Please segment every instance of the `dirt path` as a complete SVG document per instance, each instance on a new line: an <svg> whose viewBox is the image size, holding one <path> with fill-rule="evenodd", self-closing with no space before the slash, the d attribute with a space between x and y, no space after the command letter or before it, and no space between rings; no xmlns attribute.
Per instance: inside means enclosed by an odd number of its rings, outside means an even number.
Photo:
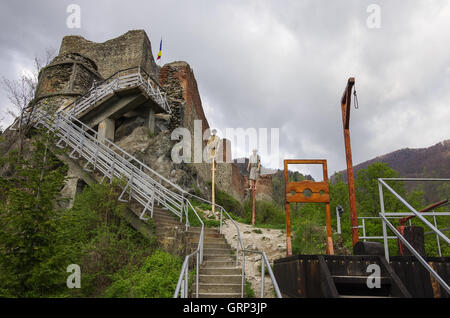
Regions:
<svg viewBox="0 0 450 318"><path fill-rule="evenodd" d="M260 228L249 225L236 222L241 232L243 244L245 249L263 251L265 252L270 263L272 265L274 260L285 256L286 251L285 242L285 232L282 230ZM261 296L261 254L246 254L245 260L246 264L245 269L246 273L246 277L251 284L257 298ZM229 244L234 248L236 248L238 240L236 228L234 224L228 220L224 224L222 230ZM273 285L268 273L265 277L265 290L264 297L269 298L275 297Z"/></svg>

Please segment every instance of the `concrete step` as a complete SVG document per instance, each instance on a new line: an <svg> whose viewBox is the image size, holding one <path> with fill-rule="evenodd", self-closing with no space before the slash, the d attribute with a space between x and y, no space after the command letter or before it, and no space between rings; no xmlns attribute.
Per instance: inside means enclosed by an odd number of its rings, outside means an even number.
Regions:
<svg viewBox="0 0 450 318"><path fill-rule="evenodd" d="M229 246L225 238L221 238L205 236L204 239L204 244L208 243L209 244L227 244L227 246ZM195 238L190 238L189 241L192 244L198 244L199 240L199 238L197 237Z"/></svg>
<svg viewBox="0 0 450 318"><path fill-rule="evenodd" d="M204 261L209 261L228 262L233 262L235 261L235 257L230 254L229 256L225 254L210 254L208 255L204 254L203 257Z"/></svg>
<svg viewBox="0 0 450 318"><path fill-rule="evenodd" d="M212 258L214 259L209 258L209 259L204 257L204 261L201 268L208 269L224 268L227 267L232 268L236 268L235 258L228 258L225 260L219 260Z"/></svg>
<svg viewBox="0 0 450 318"><path fill-rule="evenodd" d="M228 248L205 248L204 246L203 250L203 254L206 255L230 255L231 257L231 250Z"/></svg>
<svg viewBox="0 0 450 318"><path fill-rule="evenodd" d="M208 241L205 240L203 243L203 248L206 249L230 249L229 245L228 244L224 242L220 243L212 243ZM191 248L197 248L198 244L198 242L191 242Z"/></svg>
<svg viewBox="0 0 450 318"><path fill-rule="evenodd" d="M174 217L167 215L162 215L154 214L153 217L154 220L164 220L175 221L180 222L180 219L175 216Z"/></svg>
<svg viewBox="0 0 450 318"><path fill-rule="evenodd" d="M242 273L242 268L238 267L213 267L202 265L202 266L199 271L200 275L241 275Z"/></svg>
<svg viewBox="0 0 450 318"><path fill-rule="evenodd" d="M219 229L217 228L204 227L204 232L212 233L216 234L220 234ZM189 228L189 232L196 233L200 233L201 229L201 227L196 227L192 226Z"/></svg>
<svg viewBox="0 0 450 318"><path fill-rule="evenodd" d="M224 234L214 233L216 232L210 232L206 231L204 234L204 238L206 239L207 237L210 238L223 238L225 237ZM199 238L200 234L199 232L189 232L188 230L188 236L191 238Z"/></svg>
<svg viewBox="0 0 450 318"><path fill-rule="evenodd" d="M180 221L172 220L162 220L154 219L154 222L156 226L171 226L176 225L183 226L185 225L179 222Z"/></svg>
<svg viewBox="0 0 450 318"><path fill-rule="evenodd" d="M200 287L202 283L214 283L218 284L222 283L235 284L240 284L242 279L242 275L206 275L200 274L202 275L199 275L199 285Z"/></svg>
<svg viewBox="0 0 450 318"><path fill-rule="evenodd" d="M241 293L202 293L199 292L199 298L241 298Z"/></svg>
<svg viewBox="0 0 450 318"><path fill-rule="evenodd" d="M223 283L199 283L199 294L208 293L240 293L241 291L241 284ZM192 291L193 289L195 292L196 288L195 284L194 282Z"/></svg>

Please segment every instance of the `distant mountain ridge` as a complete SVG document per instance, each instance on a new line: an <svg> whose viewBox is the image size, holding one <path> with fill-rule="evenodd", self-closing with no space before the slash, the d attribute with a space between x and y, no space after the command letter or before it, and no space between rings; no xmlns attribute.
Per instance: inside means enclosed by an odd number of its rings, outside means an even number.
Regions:
<svg viewBox="0 0 450 318"><path fill-rule="evenodd" d="M450 178L450 138L427 148L405 148L377 157L354 166L355 176L358 170L365 169L370 165L376 162L382 162L387 163L390 167L399 172L402 177L413 178L429 177ZM340 171L346 180L347 175L346 170Z"/></svg>
<svg viewBox="0 0 450 318"><path fill-rule="evenodd" d="M406 148L395 151L389 153L364 162L354 166L354 170L355 178L359 169L365 169L370 165L376 162L380 162L387 163L390 167L399 172L400 176L406 178L450 178L450 138L427 148ZM435 187L424 183L423 188L427 200L435 200L436 196L432 193ZM415 189L419 182L406 182L407 190ZM347 180L347 172L344 170L339 172L343 174L344 179ZM336 174L331 177L332 183L335 180Z"/></svg>

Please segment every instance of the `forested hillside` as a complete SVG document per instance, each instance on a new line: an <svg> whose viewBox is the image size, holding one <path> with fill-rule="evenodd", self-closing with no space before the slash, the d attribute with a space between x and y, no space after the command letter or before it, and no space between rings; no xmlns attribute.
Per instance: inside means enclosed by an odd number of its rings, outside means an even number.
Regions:
<svg viewBox="0 0 450 318"><path fill-rule="evenodd" d="M381 162L385 163L398 172L401 177L410 178L450 178L450 139L444 141L427 148L414 149L406 148L389 153L364 162L354 166L355 176L360 169L365 169L370 165L376 162ZM438 194L437 189L442 186L438 182L418 183L412 183L410 182L405 184L408 191L415 189L424 191L425 199L429 202L434 202L444 198ZM347 176L346 169L340 172L346 181ZM336 174L331 179L335 181ZM446 198L450 197L450 189L449 192Z"/></svg>

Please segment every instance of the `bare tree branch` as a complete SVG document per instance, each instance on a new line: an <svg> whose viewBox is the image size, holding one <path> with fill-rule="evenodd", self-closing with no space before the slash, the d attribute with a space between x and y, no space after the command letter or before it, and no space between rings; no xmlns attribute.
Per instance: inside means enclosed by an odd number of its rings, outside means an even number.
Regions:
<svg viewBox="0 0 450 318"><path fill-rule="evenodd" d="M12 116L18 120L18 126L20 142L19 151L21 154L24 134L24 126L28 125L33 114L31 113L27 115L27 121L25 125L23 121L25 113L31 101L34 99L37 86L39 73L42 68L50 63L51 59L55 56L55 49L46 49L44 57L34 57L34 68L32 72L27 74L27 73L22 74L19 78L14 80L3 77L0 80L0 87L2 87L5 92L10 104L6 112L8 115ZM32 108L30 112L33 112Z"/></svg>

